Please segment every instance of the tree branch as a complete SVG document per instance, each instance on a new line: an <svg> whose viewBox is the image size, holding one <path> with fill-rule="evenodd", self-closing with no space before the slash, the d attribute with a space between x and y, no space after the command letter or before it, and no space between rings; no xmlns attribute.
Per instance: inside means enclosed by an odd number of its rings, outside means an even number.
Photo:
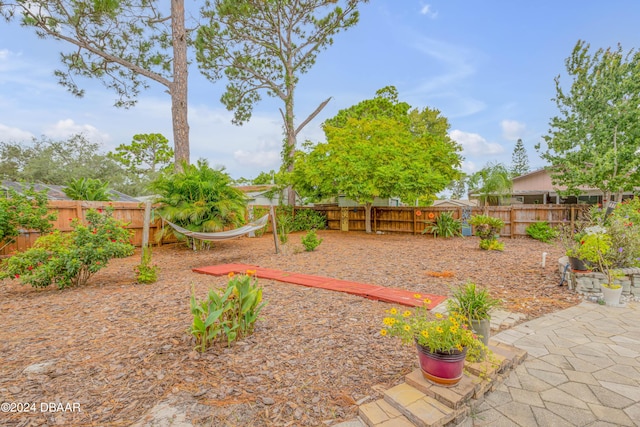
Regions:
<svg viewBox="0 0 640 427"><path fill-rule="evenodd" d="M294 133L296 137L300 131L311 121L314 119L329 102L332 98L333 97L329 97L318 106L296 129ZM282 114L282 110L280 110L281 112Z"/></svg>

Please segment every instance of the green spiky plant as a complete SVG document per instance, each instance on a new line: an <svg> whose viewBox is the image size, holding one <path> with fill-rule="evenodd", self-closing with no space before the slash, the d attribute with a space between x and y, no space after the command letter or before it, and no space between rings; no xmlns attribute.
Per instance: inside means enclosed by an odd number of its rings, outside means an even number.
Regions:
<svg viewBox="0 0 640 427"><path fill-rule="evenodd" d="M205 232L215 232L238 227L245 223L246 199L241 191L231 186L231 178L221 169L210 168L205 160L200 160L194 165L183 164L183 171L178 173L164 174L151 184L151 189L161 197L157 200L162 206L155 212L164 218L182 227L192 231ZM203 248L202 242L187 239L188 243L195 248ZM165 233L175 233L180 240L185 237L169 228L165 228ZM164 233L157 233L158 238L162 238Z"/></svg>

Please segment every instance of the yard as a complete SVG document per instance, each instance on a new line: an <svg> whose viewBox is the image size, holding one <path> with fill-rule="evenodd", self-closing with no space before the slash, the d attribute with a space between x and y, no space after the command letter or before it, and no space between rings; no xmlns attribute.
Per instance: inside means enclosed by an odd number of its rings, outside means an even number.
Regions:
<svg viewBox="0 0 640 427"><path fill-rule="evenodd" d="M382 235L325 231L318 234L325 240L315 252L301 252L300 234L292 234L286 254L275 255L272 235L220 242L210 251L194 252L178 244L154 248L153 260L159 267L159 281L151 285L136 285L134 267L140 260L139 249L133 257L112 260L109 266L94 276L87 286L61 291L54 289L36 290L7 279L0 287L0 402L35 403L26 413L0 413L0 424L14 426L66 425L127 426L150 417L174 416L197 425L248 426L329 425L352 418L357 414L357 403L379 398L384 390L397 383L416 365L415 351L379 334L381 319L391 305L341 293L264 280L260 280L267 303L253 335L226 348L218 347L201 354L193 351L194 344L187 332L192 320L188 305L192 287L201 299L211 287L223 287L227 278L194 274L191 268L226 263L242 263L448 296L450 286L472 280L504 301L504 308L536 317L576 304L581 299L560 283L556 260L563 254L562 248L528 239L505 239L505 252L480 251L476 237L443 240L409 235ZM40 411L51 402L68 411ZM548 252L546 267L541 267L542 252ZM450 271L454 277L436 277Z"/></svg>

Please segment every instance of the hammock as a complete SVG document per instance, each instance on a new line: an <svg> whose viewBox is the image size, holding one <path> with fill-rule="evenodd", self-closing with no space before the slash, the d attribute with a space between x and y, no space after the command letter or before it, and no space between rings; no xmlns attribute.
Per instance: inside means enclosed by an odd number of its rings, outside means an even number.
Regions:
<svg viewBox="0 0 640 427"><path fill-rule="evenodd" d="M213 232L209 233L192 231L179 226L163 218L163 220L179 233L196 239L210 241L219 241L231 239L244 235L262 228L267 224L269 213L259 219L249 223L239 228L231 230L219 232Z"/></svg>

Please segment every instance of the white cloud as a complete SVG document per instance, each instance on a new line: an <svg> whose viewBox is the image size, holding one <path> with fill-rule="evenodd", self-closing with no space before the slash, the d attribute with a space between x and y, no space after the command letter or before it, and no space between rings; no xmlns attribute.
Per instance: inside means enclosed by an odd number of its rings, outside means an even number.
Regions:
<svg viewBox="0 0 640 427"><path fill-rule="evenodd" d="M467 154L475 156L483 156L499 154L505 151L504 147L497 143L493 143L488 141L479 134L465 132L458 130L451 131L449 136L463 146L463 154Z"/></svg>
<svg viewBox="0 0 640 427"><path fill-rule="evenodd" d="M46 135L52 138L66 138L76 134L83 134L90 140L96 142L102 142L110 140L109 134L100 131L94 126L87 124L81 125L76 123L71 119L65 119L59 121L52 126L46 127L43 132Z"/></svg>
<svg viewBox="0 0 640 427"><path fill-rule="evenodd" d="M422 7L420 11L420 14L428 16L430 18L435 19L438 15L438 13L433 11L431 5L427 4Z"/></svg>
<svg viewBox="0 0 640 427"><path fill-rule="evenodd" d="M520 138L521 138L526 126L522 123L512 120L502 120L501 123L502 133L504 138L511 141L515 141Z"/></svg>
<svg viewBox="0 0 640 427"><path fill-rule="evenodd" d="M461 167L462 171L468 174L472 174L478 171L479 169L475 162L466 160L463 160L462 163Z"/></svg>
<svg viewBox="0 0 640 427"><path fill-rule="evenodd" d="M0 141L8 142L11 141L21 141L30 140L34 135L27 131L17 128L7 126L3 124L0 124Z"/></svg>

